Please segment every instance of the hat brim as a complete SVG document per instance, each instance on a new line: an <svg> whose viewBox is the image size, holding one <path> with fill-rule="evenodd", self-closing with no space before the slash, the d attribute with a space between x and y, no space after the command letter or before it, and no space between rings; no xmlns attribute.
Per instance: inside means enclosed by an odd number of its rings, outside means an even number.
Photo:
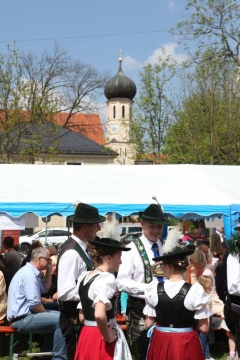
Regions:
<svg viewBox="0 0 240 360"><path fill-rule="evenodd" d="M100 215L98 218L88 219L79 218L75 217L74 213L73 215L69 215L67 218L67 220L72 222L75 223L91 224L100 223L106 221L106 217Z"/></svg>
<svg viewBox="0 0 240 360"><path fill-rule="evenodd" d="M156 262L160 261L164 261L172 259L176 259L180 258L180 259L190 255L194 253L195 250L193 249L189 249L191 250L183 250L175 253L171 253L160 256L152 259L152 260Z"/></svg>
<svg viewBox="0 0 240 360"><path fill-rule="evenodd" d="M124 247L120 245L120 242L119 245L105 244L107 243L101 242L101 238L100 241L88 241L88 243L96 247L100 247L107 248L115 249L121 251L128 251L132 249L130 248Z"/></svg>
<svg viewBox="0 0 240 360"><path fill-rule="evenodd" d="M152 223L160 225L165 225L169 224L169 220L166 219L162 219L162 220L158 218L150 217L143 214L143 212L139 212L139 216L141 219L146 221Z"/></svg>

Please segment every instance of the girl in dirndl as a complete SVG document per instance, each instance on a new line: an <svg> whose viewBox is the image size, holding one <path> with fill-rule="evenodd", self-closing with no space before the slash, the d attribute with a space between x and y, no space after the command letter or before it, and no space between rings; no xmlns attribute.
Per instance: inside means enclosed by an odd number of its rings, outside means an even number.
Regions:
<svg viewBox="0 0 240 360"><path fill-rule="evenodd" d="M207 307L209 299L207 295L200 284L196 283L192 285L187 283L182 279L188 265L188 257L194 250L183 250L182 248L175 246L178 242L174 240L174 234L172 230L163 247L163 255L153 260L160 263L163 271L167 279L162 283L150 283L148 288L145 293L146 299L146 305L143 312L146 316L145 325L149 328L148 335L150 338L150 342L147 356L147 360L204 360L204 355L199 338L198 331L207 333L209 328L209 320L210 312Z"/></svg>
<svg viewBox="0 0 240 360"><path fill-rule="evenodd" d="M97 240L88 242L93 246L91 253L92 259L97 266L95 270L86 272L79 277L78 281L80 300L79 309L80 307L80 321L84 324L80 334L74 359L75 360L133 360L124 335L120 327L117 323L115 317L114 308L116 288L115 275L121 262L121 252L131 250L128 248L121 247L119 241L109 238L102 238Z"/></svg>

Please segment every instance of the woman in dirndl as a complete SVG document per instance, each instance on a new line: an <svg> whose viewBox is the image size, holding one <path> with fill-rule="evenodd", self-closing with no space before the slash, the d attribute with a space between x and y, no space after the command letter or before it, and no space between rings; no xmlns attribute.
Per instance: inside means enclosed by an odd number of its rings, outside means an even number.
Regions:
<svg viewBox="0 0 240 360"><path fill-rule="evenodd" d="M204 356L198 334L198 332L208 333L210 311L206 307L208 303L208 296L204 291L201 285L196 282L192 285L185 282L183 278L184 274L189 263L187 256L193 253L193 250L185 250L177 246L177 233L175 238L174 230L171 231L163 247L163 256L152 259L160 264L162 269L167 279L161 283L150 283L148 288L145 293L146 299L146 305L143 312L146 316L145 325L149 328L148 335L150 338L150 342L146 360L204 360Z"/></svg>
<svg viewBox="0 0 240 360"><path fill-rule="evenodd" d="M80 334L75 355L74 360L120 360L124 359L128 360L132 359L125 337L120 327L117 323L115 317L114 308L116 288L115 275L121 263L121 252L130 250L131 249L122 247L119 241L109 238L101 238L94 241L89 241L92 247L91 254L92 260L98 266L92 271L83 273L78 280L80 300L79 306L80 312L79 319L84 324Z"/></svg>

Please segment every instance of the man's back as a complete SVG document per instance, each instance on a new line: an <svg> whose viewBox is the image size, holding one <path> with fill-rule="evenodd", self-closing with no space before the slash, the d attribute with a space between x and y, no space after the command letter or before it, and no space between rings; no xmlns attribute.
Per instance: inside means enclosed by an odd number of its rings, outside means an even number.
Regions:
<svg viewBox="0 0 240 360"><path fill-rule="evenodd" d="M217 233L213 233L211 237L210 246L210 251L214 254L220 254L221 250L220 251L221 240L220 235Z"/></svg>
<svg viewBox="0 0 240 360"><path fill-rule="evenodd" d="M5 256L6 261L7 265L7 267L9 271L11 278L15 275L16 272L20 269L21 265L21 258L19 253L14 249L10 251L8 251L8 252Z"/></svg>

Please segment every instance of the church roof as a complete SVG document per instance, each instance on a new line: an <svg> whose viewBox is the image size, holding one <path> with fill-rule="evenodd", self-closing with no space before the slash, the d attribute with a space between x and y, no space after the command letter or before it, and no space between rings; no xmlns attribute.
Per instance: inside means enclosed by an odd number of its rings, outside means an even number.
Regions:
<svg viewBox="0 0 240 360"><path fill-rule="evenodd" d="M56 115L57 124L67 129L72 130L83 135L91 140L96 142L101 145L104 145L106 142L104 134L103 128L99 114L85 114L77 113L71 116L68 121L69 113L65 112L61 112Z"/></svg>
<svg viewBox="0 0 240 360"><path fill-rule="evenodd" d="M135 83L131 79L124 75L121 66L122 59L120 57L119 62L119 69L117 73L113 78L109 80L105 86L104 91L105 97L109 100L115 98L125 98L130 99L132 100L136 94L137 89Z"/></svg>
<svg viewBox="0 0 240 360"><path fill-rule="evenodd" d="M37 137L38 139L38 145L44 153L50 146L56 148L58 154L74 154L76 155L85 154L98 156L99 155L107 157L111 154L116 156L116 153L107 149L103 146L83 135L75 131L72 131L54 123L42 122L38 129L29 127L27 121L22 129L22 135L18 146L15 152L17 153L25 149L27 150L30 146L31 138L32 135L34 137L37 131L42 135ZM11 135L14 140L15 136L15 129L12 129ZM24 140L28 138L29 142ZM24 131L24 126L26 127ZM32 137L32 142L34 139Z"/></svg>

